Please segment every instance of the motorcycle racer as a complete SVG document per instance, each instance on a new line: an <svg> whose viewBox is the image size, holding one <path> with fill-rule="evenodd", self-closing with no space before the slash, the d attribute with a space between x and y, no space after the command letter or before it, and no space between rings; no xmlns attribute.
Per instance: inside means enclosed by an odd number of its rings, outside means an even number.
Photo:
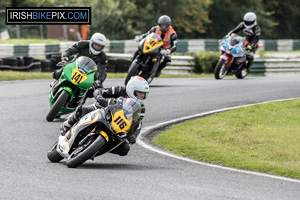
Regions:
<svg viewBox="0 0 300 200"><path fill-rule="evenodd" d="M171 25L171 19L170 17L166 15L162 15L158 20L158 24L157 26L153 26L148 32L139 36L135 36L135 41L137 41L137 42L141 40L151 33L156 33L160 35L163 40L164 43L163 48L160 53L164 56L164 60L161 62L155 75L157 77L159 77L163 68L169 63L171 63L171 53L175 52L177 47L177 36L176 32ZM134 58L135 58L137 53L136 51Z"/></svg>
<svg viewBox="0 0 300 200"><path fill-rule="evenodd" d="M124 86L115 86L108 88L100 88L94 91L94 96L97 101L93 104L86 106L79 106L76 111L69 115L67 119L61 125L60 129L62 135L65 135L68 130L76 123L80 120L80 118L88 113L93 111L102 107L106 107L108 104L108 98L128 97L139 101L142 107L140 118L141 120L139 124L134 128L135 132L128 138L128 142L123 143L117 148L110 152L113 153L118 154L121 156L125 156L129 152L130 148L129 144L134 144L140 132L142 125L142 120L144 116L145 112L145 108L144 103L148 95L149 91L149 86L146 80L141 77L137 76L133 76L129 81L126 87Z"/></svg>
<svg viewBox="0 0 300 200"><path fill-rule="evenodd" d="M245 38L251 43L246 47L247 55L247 59L248 61L247 66L248 70L250 69L253 63L254 57L255 52L256 52L260 36L261 36L261 29L257 22L257 18L255 13L251 12L247 12L244 16L243 18L243 22L242 22L236 27L227 34L227 37L231 35L233 33L237 33L242 30L245 36Z"/></svg>
<svg viewBox="0 0 300 200"><path fill-rule="evenodd" d="M95 85L99 87L101 87L107 76L106 68L108 63L107 57L105 52L103 50L106 44L106 38L103 34L99 33L94 33L91 38L90 40L82 40L76 43L71 47L66 49L62 54L62 62L60 63L66 63L70 60L76 55L79 57L80 56L85 56L91 58L97 65L98 70L95 76ZM52 75L54 79L58 80L62 73L64 68L60 68L62 69L55 70Z"/></svg>

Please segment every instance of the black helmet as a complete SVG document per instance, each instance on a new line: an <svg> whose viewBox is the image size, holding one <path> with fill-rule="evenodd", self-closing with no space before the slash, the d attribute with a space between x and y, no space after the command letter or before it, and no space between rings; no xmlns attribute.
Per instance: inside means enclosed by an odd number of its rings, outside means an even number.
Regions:
<svg viewBox="0 0 300 200"><path fill-rule="evenodd" d="M165 33L168 31L169 27L171 24L171 18L169 16L165 15L161 16L158 20L158 23L162 32ZM161 24L164 24L168 26L166 27L161 27Z"/></svg>

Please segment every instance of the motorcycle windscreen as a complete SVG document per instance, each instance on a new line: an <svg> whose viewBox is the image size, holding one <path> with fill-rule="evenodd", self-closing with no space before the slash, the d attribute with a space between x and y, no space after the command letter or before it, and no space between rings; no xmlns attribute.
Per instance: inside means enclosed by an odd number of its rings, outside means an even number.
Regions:
<svg viewBox="0 0 300 200"><path fill-rule="evenodd" d="M150 34L145 38L143 46L143 52L144 54L151 53L158 53L160 48L163 44L163 42L160 36L161 35L159 35L155 33L152 33Z"/></svg>
<svg viewBox="0 0 300 200"><path fill-rule="evenodd" d="M75 61L78 68L81 73L86 74L87 74L95 70L97 70L97 66L95 62L90 58L88 57L82 56L80 57Z"/></svg>
<svg viewBox="0 0 300 200"><path fill-rule="evenodd" d="M80 88L85 90L91 87L94 82L94 74L97 70L97 66L95 62L91 59L87 57L83 56L82 56L78 58L73 62L67 65L64 69L64 75L68 81L75 85L80 87Z"/></svg>
<svg viewBox="0 0 300 200"><path fill-rule="evenodd" d="M140 117L141 110L141 106L139 102L136 100L129 98L124 98L122 101L122 109L118 110L117 111L112 113L112 117L111 130L116 134L123 132L128 133L129 133L130 130L133 123L134 125L135 123Z"/></svg>
<svg viewBox="0 0 300 200"><path fill-rule="evenodd" d="M129 120L136 121L140 118L141 110L141 106L137 99L135 100L131 98L124 98L123 101L123 106L124 116Z"/></svg>

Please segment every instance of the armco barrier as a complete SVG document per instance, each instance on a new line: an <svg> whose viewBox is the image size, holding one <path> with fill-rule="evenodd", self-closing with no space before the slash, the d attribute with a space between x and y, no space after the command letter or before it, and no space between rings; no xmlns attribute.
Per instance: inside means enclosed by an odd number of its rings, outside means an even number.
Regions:
<svg viewBox="0 0 300 200"><path fill-rule="evenodd" d="M24 44L0 44L0 57L15 56L25 56L40 57L44 57L46 53L61 52L65 49L73 45L75 41L73 42L64 42L55 44L51 43L41 44L42 43ZM177 47L177 53L197 53L207 51L218 51L219 49L220 39L191 39L187 40L183 39L184 40L178 40ZM261 39L263 47L258 50L273 51L285 51L300 50L300 40L267 40ZM105 49L106 53L118 53L133 54L137 49L138 43L133 40L108 40Z"/></svg>
<svg viewBox="0 0 300 200"><path fill-rule="evenodd" d="M255 59L251 70L250 74L257 75L262 75L266 76L275 75L300 75L300 59ZM162 72L162 74L189 74L193 72L194 60L193 56L172 56L172 63L166 66ZM133 55L129 54L122 54L108 53L108 55L113 57L125 59L131 59Z"/></svg>
<svg viewBox="0 0 300 200"><path fill-rule="evenodd" d="M191 56L172 56L172 62L165 67L162 72L162 74L189 74L193 72L194 60L195 59ZM133 54L125 54L111 53L107 53L107 56L112 57L119 59L123 59L132 60L132 58Z"/></svg>
<svg viewBox="0 0 300 200"><path fill-rule="evenodd" d="M25 56L37 58L43 58L48 53L62 52L67 48L73 45L76 42L63 42L65 43L53 44L42 44L40 43L23 45L19 44L16 45L12 44L0 44L0 58L14 56ZM270 75L277 74L300 74L300 59L255 59L255 61L251 73L256 74ZM105 49L108 55L112 57L116 57L130 60L133 54L137 49L137 42L130 40L124 41L108 41ZM186 49L190 52L194 53L201 52L208 50L217 50L218 46L219 40L213 40L196 39L192 40L179 40L178 50L184 52ZM162 73L169 74L187 74L192 73L194 63L193 57L189 56L172 56L172 63L165 68ZM262 40L263 46L262 50L279 50L283 51L300 49L300 40Z"/></svg>

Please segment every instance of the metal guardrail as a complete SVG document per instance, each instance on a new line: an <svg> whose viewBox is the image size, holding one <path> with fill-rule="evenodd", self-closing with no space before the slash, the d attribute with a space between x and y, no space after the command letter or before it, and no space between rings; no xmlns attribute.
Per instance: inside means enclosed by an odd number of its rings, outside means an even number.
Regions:
<svg viewBox="0 0 300 200"><path fill-rule="evenodd" d="M279 58L273 59L255 59L253 66L250 73L256 75L263 75L267 76L274 75L287 75L296 74L300 75L300 59L294 58L293 59L287 58ZM172 61L162 72L162 74L180 74L184 75L193 73L194 65L194 58L191 56L172 56ZM110 53L108 53L108 56L125 59L132 59L132 54Z"/></svg>
<svg viewBox="0 0 300 200"><path fill-rule="evenodd" d="M162 74L190 74L193 72L194 66L194 58L191 56L172 56L172 62L165 67L162 72ZM113 53L107 53L107 56L113 57L121 59L126 59L131 60L133 56L133 54L129 54Z"/></svg>
<svg viewBox="0 0 300 200"><path fill-rule="evenodd" d="M292 52L290 58L288 53L270 53L275 55L271 57L279 56L282 58L273 58L261 59L255 58L254 64L251 70L251 74L273 75L284 74L300 74L300 55L296 52ZM53 44L34 44L24 45L4 44L0 44L0 58L12 56L23 56L40 57L44 57L47 53L56 52L61 52L68 47L75 43L73 42L65 42L67 43ZM193 72L194 64L194 58L190 56L172 56L172 63L168 65L162 72L164 74L189 74ZM125 48L128 53L125 54L121 52L119 53L108 52L107 55L112 57L131 60L133 53L136 49L136 43L133 41L125 41ZM205 50L204 46L209 47L208 43L214 42L216 41L204 40L185 40L184 43L188 45L187 49L190 51L196 52L200 50L203 51ZM285 41L277 41L276 46L287 47L283 45L292 44L292 42L287 40ZM182 47L183 50L187 47ZM109 45L107 49L110 49ZM113 43L109 44L112 45Z"/></svg>

